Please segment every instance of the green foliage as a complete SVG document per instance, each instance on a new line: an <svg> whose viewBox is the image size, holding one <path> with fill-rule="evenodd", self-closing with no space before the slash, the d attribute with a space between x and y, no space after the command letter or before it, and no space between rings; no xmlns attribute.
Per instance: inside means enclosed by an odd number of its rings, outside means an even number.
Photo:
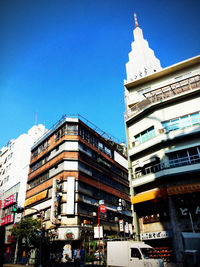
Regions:
<svg viewBox="0 0 200 267"><path fill-rule="evenodd" d="M93 253L92 255L86 254L86 259L85 257L86 262L94 262L95 261L95 257Z"/></svg>
<svg viewBox="0 0 200 267"><path fill-rule="evenodd" d="M40 224L41 226L40 220L33 219L30 217L25 217L19 222L15 224L11 230L10 230L12 234L13 235L17 238L25 241L26 246L30 246L32 245L37 246L39 243L41 239L40 230Z"/></svg>

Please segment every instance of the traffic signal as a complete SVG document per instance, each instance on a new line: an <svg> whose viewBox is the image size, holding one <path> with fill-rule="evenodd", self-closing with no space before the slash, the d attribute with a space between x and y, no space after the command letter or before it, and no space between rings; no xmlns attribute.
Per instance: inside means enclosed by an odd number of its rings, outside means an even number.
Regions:
<svg viewBox="0 0 200 267"><path fill-rule="evenodd" d="M19 206L14 206L13 211L15 213L22 213L24 210L24 208Z"/></svg>

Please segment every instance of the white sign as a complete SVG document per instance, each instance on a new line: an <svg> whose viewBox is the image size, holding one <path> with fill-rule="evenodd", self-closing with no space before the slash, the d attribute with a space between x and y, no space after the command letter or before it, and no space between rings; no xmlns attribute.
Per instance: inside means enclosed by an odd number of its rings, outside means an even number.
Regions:
<svg viewBox="0 0 200 267"><path fill-rule="evenodd" d="M94 227L94 238L103 238L103 227L101 226L96 226L98 227Z"/></svg>
<svg viewBox="0 0 200 267"><path fill-rule="evenodd" d="M170 231L159 231L161 232L156 232L144 233L140 234L141 241L142 240L157 239L169 238L172 237L172 232Z"/></svg>
<svg viewBox="0 0 200 267"><path fill-rule="evenodd" d="M125 233L129 234L127 233L129 233L129 225L127 221L125 224Z"/></svg>
<svg viewBox="0 0 200 267"><path fill-rule="evenodd" d="M131 223L129 225L129 232L132 236L133 232L133 227Z"/></svg>
<svg viewBox="0 0 200 267"><path fill-rule="evenodd" d="M74 205L75 189L75 178L73 177L68 177L67 184L67 214L69 215L73 215L75 211L74 210Z"/></svg>

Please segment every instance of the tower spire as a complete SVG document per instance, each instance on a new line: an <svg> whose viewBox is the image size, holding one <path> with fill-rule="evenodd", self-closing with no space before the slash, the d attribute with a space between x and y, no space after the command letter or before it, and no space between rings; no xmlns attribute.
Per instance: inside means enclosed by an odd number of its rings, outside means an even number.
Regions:
<svg viewBox="0 0 200 267"><path fill-rule="evenodd" d="M148 42L144 39L142 29L139 27L137 19L136 13L134 13L135 27L134 31L133 29L134 41L131 45L132 50L129 54L129 60L126 65L127 79L128 82L136 80L153 73L162 69L160 62L155 56L154 52L149 46Z"/></svg>
<svg viewBox="0 0 200 267"><path fill-rule="evenodd" d="M136 27L134 28L139 27L137 19L136 13L134 13L135 26Z"/></svg>

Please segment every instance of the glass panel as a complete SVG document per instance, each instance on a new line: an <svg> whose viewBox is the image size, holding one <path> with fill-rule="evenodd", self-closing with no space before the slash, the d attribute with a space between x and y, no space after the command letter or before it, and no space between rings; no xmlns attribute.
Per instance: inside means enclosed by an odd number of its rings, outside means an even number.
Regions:
<svg viewBox="0 0 200 267"><path fill-rule="evenodd" d="M189 116L185 116L180 119L181 121L181 127L187 127L191 125L190 117Z"/></svg>
<svg viewBox="0 0 200 267"><path fill-rule="evenodd" d="M200 123L200 113L194 113L196 114L192 114L190 115L191 119L193 125L199 123Z"/></svg>
<svg viewBox="0 0 200 267"><path fill-rule="evenodd" d="M171 120L169 126L168 125L169 129L170 130L175 130L180 128L180 123L179 119L173 119L175 120Z"/></svg>

